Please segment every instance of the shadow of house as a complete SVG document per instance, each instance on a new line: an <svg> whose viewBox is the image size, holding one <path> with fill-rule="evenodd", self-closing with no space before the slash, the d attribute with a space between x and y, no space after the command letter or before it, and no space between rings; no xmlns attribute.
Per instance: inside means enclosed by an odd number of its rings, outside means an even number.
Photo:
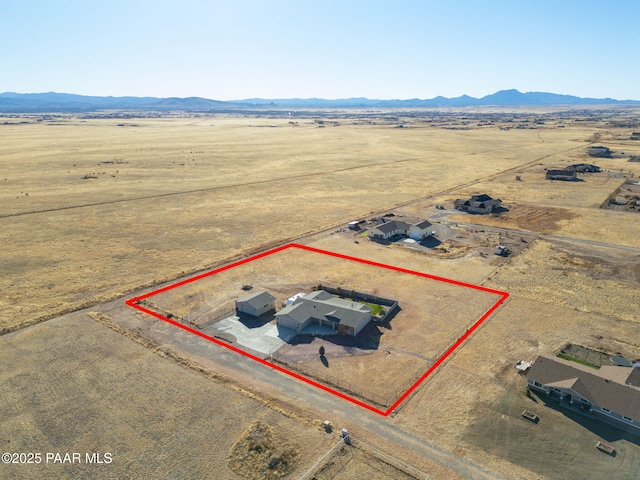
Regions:
<svg viewBox="0 0 640 480"><path fill-rule="evenodd" d="M388 330L392 330L391 322L400 311L402 310L400 306L397 306L394 310L387 315L385 317L383 321L381 322L376 322L376 325L378 325L383 328Z"/></svg>
<svg viewBox="0 0 640 480"><path fill-rule="evenodd" d="M588 412L588 411L572 405L567 401L562 401L559 397L552 395L547 395L537 392L531 395L531 400L537 403L541 403L546 407L560 413L568 419L572 421L608 442L613 442L621 440L625 440L640 446L640 437L630 430L623 429L617 424L610 423L603 421L600 417Z"/></svg>
<svg viewBox="0 0 640 480"><path fill-rule="evenodd" d="M501 205L499 206L494 208L492 212L494 214L499 214L504 213L509 211L509 209Z"/></svg>
<svg viewBox="0 0 640 480"><path fill-rule="evenodd" d="M442 244L442 242L437 238L433 236L431 236L421 242L420 241L420 245L428 248L434 248Z"/></svg>
<svg viewBox="0 0 640 480"><path fill-rule="evenodd" d="M565 169L550 169L546 171L546 179L550 180L573 181L578 181L577 175L575 170Z"/></svg>
<svg viewBox="0 0 640 480"><path fill-rule="evenodd" d="M265 314L258 317L242 312L235 312L239 322L241 323L247 328L251 329L256 328L260 328L274 319L273 312L269 312Z"/></svg>
<svg viewBox="0 0 640 480"><path fill-rule="evenodd" d="M601 171L600 167L596 165L583 163L581 164L576 164L566 167L565 170L572 171L579 173L596 173Z"/></svg>

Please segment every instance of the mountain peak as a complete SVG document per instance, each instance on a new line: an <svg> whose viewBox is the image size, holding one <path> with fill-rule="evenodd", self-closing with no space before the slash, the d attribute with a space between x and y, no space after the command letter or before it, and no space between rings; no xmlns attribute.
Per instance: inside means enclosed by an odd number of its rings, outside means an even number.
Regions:
<svg viewBox="0 0 640 480"><path fill-rule="evenodd" d="M401 108L429 108L483 106L583 105L629 104L638 105L640 101L632 100L596 99L542 92L529 92L523 93L516 89L505 89L478 99L465 95L454 98L440 96L430 99L380 100L357 97L330 100L319 98L262 99L258 98L228 102L196 97L181 98L177 97L164 98L150 97L114 97L88 96L51 92L22 94L10 92L0 93L0 112L22 113L31 112L82 112L108 109L113 110L162 111L175 110L199 112L241 110L249 108L275 107L286 108L356 108L360 107Z"/></svg>

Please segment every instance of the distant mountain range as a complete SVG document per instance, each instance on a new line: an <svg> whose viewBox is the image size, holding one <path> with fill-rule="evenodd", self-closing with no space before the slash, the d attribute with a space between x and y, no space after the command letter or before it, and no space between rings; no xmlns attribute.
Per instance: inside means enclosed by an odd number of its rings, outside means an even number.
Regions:
<svg viewBox="0 0 640 480"><path fill-rule="evenodd" d="M522 93L514 89L504 90L480 98L476 98L465 95L453 98L448 98L440 96L430 99L384 100L379 100L364 98L355 98L331 100L314 98L308 99L276 99L268 100L256 98L236 101L234 103L243 104L274 106L303 107L419 107L456 107L479 106L522 106L545 105L598 105L621 104L640 104L639 100L619 100L608 98L603 99L589 98L541 92L532 92Z"/></svg>
<svg viewBox="0 0 640 480"><path fill-rule="evenodd" d="M266 99L256 98L233 101L219 101L196 97L180 98L88 96L58 93L37 93L23 94L7 92L0 94L0 112L15 113L42 112L84 112L100 110L165 111L192 111L196 112L230 111L272 108L373 108L425 108L487 106L506 106L599 105L640 104L639 100L626 100L586 98L542 92L532 92L522 93L514 89L501 91L481 98L476 98L465 95L454 98L447 98L440 96L430 99L380 100L364 98L330 99L311 98L307 99Z"/></svg>

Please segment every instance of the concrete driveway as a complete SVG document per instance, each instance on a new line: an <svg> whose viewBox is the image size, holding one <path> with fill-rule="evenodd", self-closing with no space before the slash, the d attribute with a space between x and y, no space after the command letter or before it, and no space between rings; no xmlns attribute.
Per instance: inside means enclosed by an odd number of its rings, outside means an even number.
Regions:
<svg viewBox="0 0 640 480"><path fill-rule="evenodd" d="M235 338L235 343L241 346L263 354L267 356L276 351L295 335L295 330L280 328L274 323L268 322L261 326L251 328L241 321L238 316L232 316L210 325L216 330L231 335Z"/></svg>

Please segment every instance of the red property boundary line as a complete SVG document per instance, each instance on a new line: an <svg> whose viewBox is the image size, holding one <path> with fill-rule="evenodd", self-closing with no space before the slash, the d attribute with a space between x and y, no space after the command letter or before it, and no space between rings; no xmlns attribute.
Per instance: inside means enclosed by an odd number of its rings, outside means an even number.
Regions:
<svg viewBox="0 0 640 480"><path fill-rule="evenodd" d="M130 299L125 301L126 305L152 316L253 360L257 362L364 408L386 417L394 410L459 347L509 296L509 293L496 290L481 286L458 281L411 270L333 252L298 244L291 243L241 260L199 275ZM421 277L469 288L498 295L499 299L454 343L445 352L421 377L386 410L381 410L308 378L251 354L231 345L159 314L138 304L141 300L196 281L290 248L294 248L330 256Z"/></svg>

